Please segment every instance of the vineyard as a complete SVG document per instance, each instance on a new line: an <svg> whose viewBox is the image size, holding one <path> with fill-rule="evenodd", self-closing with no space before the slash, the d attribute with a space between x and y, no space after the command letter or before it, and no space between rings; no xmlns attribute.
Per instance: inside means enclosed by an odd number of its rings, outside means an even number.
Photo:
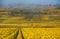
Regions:
<svg viewBox="0 0 60 39"><path fill-rule="evenodd" d="M58 8L54 6L49 6L51 7L46 8L48 7L39 7L34 9L28 8L16 8L18 7L14 8L0 8L0 39L60 39L60 9L58 9Z"/></svg>
<svg viewBox="0 0 60 39"><path fill-rule="evenodd" d="M2 28L4 29L0 28L0 39L60 39L60 28L18 28L20 29L14 28ZM22 33L21 34L21 32L22 32Z"/></svg>

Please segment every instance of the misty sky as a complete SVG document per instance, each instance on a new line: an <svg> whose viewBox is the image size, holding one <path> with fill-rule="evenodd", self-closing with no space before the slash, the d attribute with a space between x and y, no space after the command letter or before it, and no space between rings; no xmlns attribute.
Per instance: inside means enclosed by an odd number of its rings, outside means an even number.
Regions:
<svg viewBox="0 0 60 39"><path fill-rule="evenodd" d="M51 4L53 5L59 2L56 0L2 0L2 4L4 5L8 5L11 4L9 5L16 4L40 4L44 5Z"/></svg>

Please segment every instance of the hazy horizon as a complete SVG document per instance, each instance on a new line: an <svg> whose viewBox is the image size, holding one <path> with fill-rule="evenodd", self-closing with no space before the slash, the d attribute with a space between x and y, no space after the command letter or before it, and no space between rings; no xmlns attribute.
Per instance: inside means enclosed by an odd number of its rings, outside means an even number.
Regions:
<svg viewBox="0 0 60 39"><path fill-rule="evenodd" d="M54 5L58 3L58 1L56 0L4 0L0 1L3 6L13 5L17 4L16 5L20 4L23 5L21 4L28 5L32 4L39 5Z"/></svg>

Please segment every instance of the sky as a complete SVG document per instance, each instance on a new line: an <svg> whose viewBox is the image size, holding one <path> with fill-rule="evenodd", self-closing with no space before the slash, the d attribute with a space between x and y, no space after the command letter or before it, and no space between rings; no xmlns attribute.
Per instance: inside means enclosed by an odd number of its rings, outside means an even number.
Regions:
<svg viewBox="0 0 60 39"><path fill-rule="evenodd" d="M30 4L35 4L46 5L52 4L53 5L59 2L56 0L2 0L2 4L6 6L8 5L19 4L25 4L29 5ZM1 1L0 0L0 2L1 2Z"/></svg>

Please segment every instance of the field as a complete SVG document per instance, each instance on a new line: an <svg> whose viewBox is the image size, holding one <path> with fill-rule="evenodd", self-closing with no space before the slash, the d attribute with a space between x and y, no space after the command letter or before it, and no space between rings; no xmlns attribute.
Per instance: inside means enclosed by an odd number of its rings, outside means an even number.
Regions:
<svg viewBox="0 0 60 39"><path fill-rule="evenodd" d="M53 6L52 8L51 6L47 8L47 7L40 8L40 7L36 9L24 8L14 8L10 9L6 8L0 8L0 39L60 39L60 9L58 9L58 8Z"/></svg>
<svg viewBox="0 0 60 39"><path fill-rule="evenodd" d="M60 28L21 28L23 29L19 28L20 29L14 28L0 28L0 39L60 39ZM21 32L22 30L22 34Z"/></svg>
<svg viewBox="0 0 60 39"><path fill-rule="evenodd" d="M25 38L26 39L60 39L60 28L24 28L22 29L23 35ZM28 33L28 31L29 31L29 32Z"/></svg>

